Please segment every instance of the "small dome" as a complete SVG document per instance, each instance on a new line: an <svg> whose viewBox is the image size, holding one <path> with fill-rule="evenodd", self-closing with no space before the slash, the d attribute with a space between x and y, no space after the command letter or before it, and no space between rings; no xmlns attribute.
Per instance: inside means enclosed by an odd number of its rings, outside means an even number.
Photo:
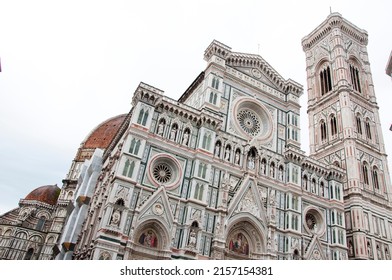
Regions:
<svg viewBox="0 0 392 280"><path fill-rule="evenodd" d="M57 201L60 194L61 189L56 185L49 185L45 186L42 186L35 189L28 194L25 198L25 200L34 200L46 203L51 205L55 205Z"/></svg>

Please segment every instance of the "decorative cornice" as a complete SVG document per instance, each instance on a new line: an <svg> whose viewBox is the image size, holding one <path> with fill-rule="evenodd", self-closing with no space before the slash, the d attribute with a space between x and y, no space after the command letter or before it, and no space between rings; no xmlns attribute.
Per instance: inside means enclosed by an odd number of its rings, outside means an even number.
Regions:
<svg viewBox="0 0 392 280"><path fill-rule="evenodd" d="M333 13L328 16L326 20L322 23L308 35L302 39L302 44L304 52L305 51L311 48L323 39L329 34L331 30L337 28L341 30L341 31L357 41L361 44L366 46L368 42L368 35L366 31L359 28L350 22L343 18L341 14L337 13Z"/></svg>

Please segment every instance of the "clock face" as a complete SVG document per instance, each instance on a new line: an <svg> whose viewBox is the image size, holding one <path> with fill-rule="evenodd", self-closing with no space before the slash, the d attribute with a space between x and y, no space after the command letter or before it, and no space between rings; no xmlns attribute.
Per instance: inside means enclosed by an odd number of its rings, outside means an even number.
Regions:
<svg viewBox="0 0 392 280"><path fill-rule="evenodd" d="M262 76L261 72L257 69L255 68L254 67L251 71L253 76L258 79L260 79Z"/></svg>

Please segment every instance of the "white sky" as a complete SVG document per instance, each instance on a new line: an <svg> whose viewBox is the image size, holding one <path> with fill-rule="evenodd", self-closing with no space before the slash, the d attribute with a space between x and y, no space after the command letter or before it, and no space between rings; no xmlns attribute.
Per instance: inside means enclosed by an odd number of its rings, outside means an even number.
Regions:
<svg viewBox="0 0 392 280"><path fill-rule="evenodd" d="M19 201L35 188L46 184L56 184L60 187L81 142L94 127L106 119L129 111L131 98L138 84L142 81L165 91L168 96L177 99L206 66L203 57L204 51L214 38L231 47L234 52L258 53L286 79L291 78L304 86L304 94L301 99L302 109L302 149L308 151L308 136L306 106L307 99L306 88L305 58L300 40L325 20L331 10L340 13L347 19L369 33L368 49L388 154L392 155L392 133L388 129L392 119L392 110L388 107L392 89L392 81L385 73L386 64L392 48L390 21L392 1L341 1L246 1L113 1L35 1L0 0L0 55L2 66L0 77L0 214L17 206Z"/></svg>

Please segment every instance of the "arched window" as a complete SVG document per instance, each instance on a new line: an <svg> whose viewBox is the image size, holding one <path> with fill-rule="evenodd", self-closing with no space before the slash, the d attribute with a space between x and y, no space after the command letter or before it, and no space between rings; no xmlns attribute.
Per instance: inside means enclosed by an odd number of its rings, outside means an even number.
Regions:
<svg viewBox="0 0 392 280"><path fill-rule="evenodd" d="M147 122L149 113L148 114L148 110L144 110L143 107L139 112L139 117L138 115L137 123L142 125L145 126Z"/></svg>
<svg viewBox="0 0 392 280"><path fill-rule="evenodd" d="M45 216L41 216L39 219L37 224L36 227L37 230L42 230L42 229L44 225L46 220Z"/></svg>
<svg viewBox="0 0 392 280"><path fill-rule="evenodd" d="M133 173L135 165L134 161L130 161L128 158L125 163L122 175L125 176L132 178Z"/></svg>
<svg viewBox="0 0 392 280"><path fill-rule="evenodd" d="M331 91L332 90L331 73L329 66L325 67L327 68L323 68L320 72L319 76L320 82L320 88L321 96Z"/></svg>
<svg viewBox="0 0 392 280"><path fill-rule="evenodd" d="M129 151L129 153L137 155L139 151L140 145L141 145L140 140L136 140L135 138L133 139L132 139Z"/></svg>
<svg viewBox="0 0 392 280"><path fill-rule="evenodd" d="M377 167L373 167L372 178L373 182L373 186L375 190L379 190L380 189L379 180L378 171Z"/></svg>
<svg viewBox="0 0 392 280"><path fill-rule="evenodd" d="M209 150L210 148L211 141L211 137L210 133L205 133L203 136L202 144L202 148L206 150Z"/></svg>
<svg viewBox="0 0 392 280"><path fill-rule="evenodd" d="M361 118L359 114L357 114L356 119L356 123L357 133L362 135L362 123Z"/></svg>
<svg viewBox="0 0 392 280"><path fill-rule="evenodd" d="M308 179L307 175L304 175L303 177L302 184L304 189L308 191Z"/></svg>
<svg viewBox="0 0 392 280"><path fill-rule="evenodd" d="M331 126L331 135L334 136L337 134L337 124L336 117L333 115L332 115L330 120Z"/></svg>
<svg viewBox="0 0 392 280"><path fill-rule="evenodd" d="M320 129L321 136L321 140L322 142L326 141L327 137L327 135L326 124L324 120L321 120Z"/></svg>
<svg viewBox="0 0 392 280"><path fill-rule="evenodd" d="M206 178L207 165L203 163L199 163L198 173L198 177L202 178Z"/></svg>
<svg viewBox="0 0 392 280"><path fill-rule="evenodd" d="M209 99L209 103L211 103L215 105L217 104L217 93L211 92L210 95Z"/></svg>
<svg viewBox="0 0 392 280"><path fill-rule="evenodd" d="M358 92L361 93L361 87L360 80L359 71L357 67L351 64L350 63L349 69L350 67L350 73L352 85L353 89Z"/></svg>
<svg viewBox="0 0 392 280"><path fill-rule="evenodd" d="M201 184L196 184L194 195L194 198L200 200L204 199L203 198L204 186Z"/></svg>
<svg viewBox="0 0 392 280"><path fill-rule="evenodd" d="M366 137L371 140L372 138L371 132L370 121L369 119L366 119L365 124Z"/></svg>
<svg viewBox="0 0 392 280"><path fill-rule="evenodd" d="M367 164L365 161L362 165L363 181L365 185L369 185L369 180L368 169Z"/></svg>
<svg viewBox="0 0 392 280"><path fill-rule="evenodd" d="M31 260L34 252L34 250L35 249L31 248L26 252L25 258L24 256L24 260Z"/></svg>
<svg viewBox="0 0 392 280"><path fill-rule="evenodd" d="M213 88L218 90L219 88L219 79L217 77L213 77L212 82L212 86Z"/></svg>

